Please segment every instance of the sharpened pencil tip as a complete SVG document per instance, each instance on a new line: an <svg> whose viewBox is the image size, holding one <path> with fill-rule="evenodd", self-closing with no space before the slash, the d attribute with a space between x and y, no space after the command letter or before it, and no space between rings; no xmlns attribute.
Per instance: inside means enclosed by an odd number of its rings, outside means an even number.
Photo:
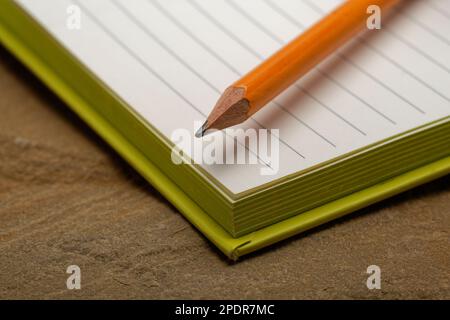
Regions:
<svg viewBox="0 0 450 320"><path fill-rule="evenodd" d="M208 123L206 120L205 122L197 131L195 135L198 138L200 138L204 136L207 132L207 123Z"/></svg>

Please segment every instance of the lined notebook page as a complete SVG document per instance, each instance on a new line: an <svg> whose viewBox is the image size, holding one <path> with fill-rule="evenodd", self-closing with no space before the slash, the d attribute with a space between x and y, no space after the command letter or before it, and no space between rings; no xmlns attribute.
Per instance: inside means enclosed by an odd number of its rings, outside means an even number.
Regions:
<svg viewBox="0 0 450 320"><path fill-rule="evenodd" d="M341 0L177 0L154 1L150 0L21 0L17 1L76 57L160 132L169 137L175 129L184 128L194 132L194 121L203 122L224 89L338 5ZM280 128L280 166L278 174L271 176L260 175L259 165L201 165L233 193L238 193L293 173L446 116L450 113L450 0L406 1L388 22L383 21L382 31L371 31L354 39L300 80L244 124L242 128ZM66 8L73 3L82 9L81 30L69 30L66 26Z"/></svg>

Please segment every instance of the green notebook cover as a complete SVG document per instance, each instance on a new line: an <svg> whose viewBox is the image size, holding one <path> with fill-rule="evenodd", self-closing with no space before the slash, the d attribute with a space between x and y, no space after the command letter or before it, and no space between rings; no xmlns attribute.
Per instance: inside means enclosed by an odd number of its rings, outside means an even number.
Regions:
<svg viewBox="0 0 450 320"><path fill-rule="evenodd" d="M52 37L21 9L11 1L1 0L2 9L0 13L0 42L14 54L50 88L57 94L87 123L144 177L153 185L197 228L224 253L233 260L241 256L337 218L396 194L449 173L450 169L450 156L445 157L372 186L295 216L239 237L233 237L203 210L172 180L162 173L154 163L147 158L132 139L126 137L92 106L95 101L109 101L113 104L124 104L120 101L114 101L114 95L87 70L77 64L78 70L74 69L74 58L54 41ZM90 95L81 94L78 85L96 81L96 90L91 90ZM129 125L136 125L130 120Z"/></svg>

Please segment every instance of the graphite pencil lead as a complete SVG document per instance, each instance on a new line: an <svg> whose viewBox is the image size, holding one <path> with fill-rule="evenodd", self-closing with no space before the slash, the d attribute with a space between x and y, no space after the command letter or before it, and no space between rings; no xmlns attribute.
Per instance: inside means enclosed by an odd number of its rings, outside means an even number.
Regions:
<svg viewBox="0 0 450 320"><path fill-rule="evenodd" d="M208 121L206 120L202 126L198 129L195 135L197 138L201 138L202 137L206 134L207 134L207 129Z"/></svg>

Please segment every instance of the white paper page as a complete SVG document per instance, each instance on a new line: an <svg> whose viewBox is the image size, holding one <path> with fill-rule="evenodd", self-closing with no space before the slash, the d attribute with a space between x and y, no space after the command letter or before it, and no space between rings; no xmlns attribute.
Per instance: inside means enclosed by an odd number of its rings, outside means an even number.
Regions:
<svg viewBox="0 0 450 320"><path fill-rule="evenodd" d="M20 4L75 56L151 124L169 138L176 129L185 128L194 134L194 121L203 122L224 89L329 12L339 4L342 0L164 0L19 0ZM274 175L260 175L260 165L202 165L204 169L235 194L310 167L389 137L449 115L450 107L450 0L410 1L377 31L369 31L353 40L292 86L240 127L280 129L279 172ZM81 9L81 29L72 30L67 27L67 7L74 4Z"/></svg>

